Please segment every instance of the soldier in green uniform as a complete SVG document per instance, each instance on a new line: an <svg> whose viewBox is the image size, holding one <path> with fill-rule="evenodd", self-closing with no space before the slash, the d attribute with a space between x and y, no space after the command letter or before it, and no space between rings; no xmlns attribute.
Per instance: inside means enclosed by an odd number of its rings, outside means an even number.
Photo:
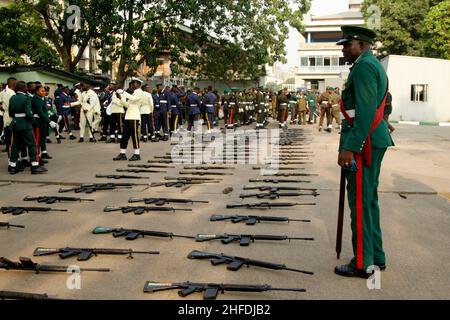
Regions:
<svg viewBox="0 0 450 320"><path fill-rule="evenodd" d="M315 110L316 102L317 98L315 93L310 89L308 91L307 98L309 110L310 110L308 123L311 124L314 122L315 125L317 122L317 118L315 114Z"/></svg>
<svg viewBox="0 0 450 320"><path fill-rule="evenodd" d="M331 102L332 95L334 92L334 88L330 87L327 87L325 92L324 92L320 95L318 99L318 103L320 104L320 111L319 128L319 132L322 131L323 122L325 117L327 122L327 127L326 131L331 132L332 125L330 124L332 123L331 110L332 107Z"/></svg>
<svg viewBox="0 0 450 320"><path fill-rule="evenodd" d="M341 98L339 94L337 93L338 89L339 88L335 88L333 93L330 96L330 102L332 106L331 109L332 121L335 120L336 122L336 129L340 129L340 107L339 102Z"/></svg>
<svg viewBox="0 0 450 320"><path fill-rule="evenodd" d="M19 154L23 146L27 147L31 163L31 173L34 174L44 173L45 169L39 166L36 151L36 146L32 130L33 114L31 106L31 98L26 94L27 88L25 82L19 81L16 85L16 96L11 97L9 107L9 116L12 120L10 127L12 132L12 147L8 170L11 174L15 174L21 170L17 166L17 161L19 157Z"/></svg>
<svg viewBox="0 0 450 320"><path fill-rule="evenodd" d="M37 153L37 159L52 159L47 153L46 144L46 132L49 125L52 128L56 128L57 124L49 119L47 108L45 101L46 92L45 88L41 85L37 85L35 89L35 95L31 99L31 105L33 113L34 120L33 121L33 130L36 143ZM39 150L41 153L40 155Z"/></svg>
<svg viewBox="0 0 450 320"><path fill-rule="evenodd" d="M296 107L298 112L299 124L302 125L306 125L306 115L308 111L307 103L307 99L304 93L305 92L301 92L299 97L297 99Z"/></svg>
<svg viewBox="0 0 450 320"><path fill-rule="evenodd" d="M280 128L284 128L286 125L286 121L288 108L289 102L287 95L287 89L284 89L280 91L280 93L277 98L277 113L278 117L279 125Z"/></svg>
<svg viewBox="0 0 450 320"><path fill-rule="evenodd" d="M288 94L289 104L290 122L290 124L296 124L298 121L298 115L297 100L297 96L296 92L290 92L292 93Z"/></svg>
<svg viewBox="0 0 450 320"><path fill-rule="evenodd" d="M348 264L335 267L335 273L342 276L363 277L368 277L368 267L377 266L383 271L386 266L386 259L382 244L382 234L380 226L380 214L377 190L379 183L379 178L383 157L388 147L394 145L389 133L387 123L383 119L384 108L388 86L387 76L382 66L371 51L371 45L376 35L372 30L363 27L351 26L342 26L343 38L337 44L344 46L342 51L346 60L353 64L342 94L341 111L343 116L338 163L344 169L347 182L348 200L351 211L351 223L354 257Z"/></svg>

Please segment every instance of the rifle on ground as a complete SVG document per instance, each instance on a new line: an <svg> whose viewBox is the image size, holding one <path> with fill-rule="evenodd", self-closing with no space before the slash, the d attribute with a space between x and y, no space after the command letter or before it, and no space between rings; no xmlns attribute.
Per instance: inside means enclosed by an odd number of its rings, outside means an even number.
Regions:
<svg viewBox="0 0 450 320"><path fill-rule="evenodd" d="M234 169L233 167L217 166L184 166L184 169L187 170L221 170Z"/></svg>
<svg viewBox="0 0 450 320"><path fill-rule="evenodd" d="M0 211L4 214L20 215L25 213L32 212L46 212L53 211L62 212L66 212L69 210L65 209L57 209L42 207L15 207L9 206L11 207L1 207Z"/></svg>
<svg viewBox="0 0 450 320"><path fill-rule="evenodd" d="M0 268L3 269L10 270L33 271L37 274L41 272L67 272L70 270L70 266L66 266L48 265L40 264L33 262L30 258L24 257L19 257L19 262L15 262L8 259L4 257L0 257ZM79 271L104 272L110 272L110 269L104 268L80 268Z"/></svg>
<svg viewBox="0 0 450 320"><path fill-rule="evenodd" d="M184 175L197 175L201 176L208 175L232 175L235 173L225 172L218 172L200 171L185 171L181 170L180 172L179 170L179 174Z"/></svg>
<svg viewBox="0 0 450 320"><path fill-rule="evenodd" d="M197 180L193 181L187 180L177 180L179 181L160 182L156 182L151 184L150 186L153 187L165 186L166 187L174 187L179 188L183 187L187 185L196 185L210 183L220 183L220 181L218 180Z"/></svg>
<svg viewBox="0 0 450 320"><path fill-rule="evenodd" d="M266 191L275 192L285 190L300 190L316 192L318 190L315 188L303 188L299 187L281 186L245 186L244 185L243 190L253 190Z"/></svg>
<svg viewBox="0 0 450 320"><path fill-rule="evenodd" d="M158 291L180 289L182 290L178 291L178 296L185 297L195 292L203 292L203 299L208 300L215 300L220 291L222 294L226 291L251 292L280 291L305 292L307 291L305 289L297 288L278 288L267 285L255 285L233 284L200 283L192 283L188 281L181 283L161 283L150 281L146 281L143 291L147 293L153 293Z"/></svg>
<svg viewBox="0 0 450 320"><path fill-rule="evenodd" d="M306 170L305 168L301 167L279 167L275 168L267 167L254 166L253 168L252 166L252 170L276 170L274 171L281 170ZM308 164L308 162L305 162L301 164Z"/></svg>
<svg viewBox="0 0 450 320"><path fill-rule="evenodd" d="M261 202L259 203L235 204L227 204L226 208L229 209L241 208L252 209L269 209L274 208L289 207L301 205L316 205L316 203L302 203L280 202Z"/></svg>
<svg viewBox="0 0 450 320"><path fill-rule="evenodd" d="M116 172L121 172L138 173L167 173L167 171L154 170L144 169L116 169Z"/></svg>
<svg viewBox="0 0 450 320"><path fill-rule="evenodd" d="M83 184L77 187L71 188L66 189L60 188L58 192L61 193L73 192L78 193L92 193L98 191L112 190L123 189L130 189L134 186L148 186L148 184L123 183L96 183L94 184Z"/></svg>
<svg viewBox="0 0 450 320"><path fill-rule="evenodd" d="M209 201L205 201L186 199L166 198L131 198L127 201L130 203L144 202L146 204L153 204L159 206L170 203L185 203L189 204L200 203L209 203Z"/></svg>
<svg viewBox="0 0 450 320"><path fill-rule="evenodd" d="M215 181L222 178L201 177L172 177L166 176L165 175L164 180L170 180L187 181Z"/></svg>
<svg viewBox="0 0 450 320"><path fill-rule="evenodd" d="M249 179L249 182L266 183L272 183L276 184L281 183L310 183L311 181L300 180L284 179Z"/></svg>
<svg viewBox="0 0 450 320"><path fill-rule="evenodd" d="M172 156L170 155L165 155L163 156L154 156L154 159L163 160L172 160Z"/></svg>
<svg viewBox="0 0 450 320"><path fill-rule="evenodd" d="M144 206L127 206L119 207L107 206L104 208L104 212L109 212L120 211L123 213L128 213L132 212L136 215L140 215L146 212L155 211L173 212L178 211L192 211L192 209L182 209L170 207L164 207L158 206L154 207Z"/></svg>
<svg viewBox="0 0 450 320"><path fill-rule="evenodd" d="M175 166L160 165L154 164L145 165L143 164L136 164L138 165L129 164L128 167L135 168L148 168L146 169L153 168L175 168Z"/></svg>
<svg viewBox="0 0 450 320"><path fill-rule="evenodd" d="M299 219L293 219L286 217L263 216L249 215L213 215L210 217L210 221L221 221L230 220L235 223L245 222L246 225L254 225L263 221L274 222L288 222L292 221L303 222L311 222L311 220Z"/></svg>
<svg viewBox="0 0 450 320"><path fill-rule="evenodd" d="M0 291L0 300L45 300L49 299L48 295L46 294L42 294L28 293L22 292L4 291Z"/></svg>
<svg viewBox="0 0 450 320"><path fill-rule="evenodd" d="M311 176L318 176L318 174L300 173L277 173L275 174L268 174L267 176L287 177L296 176L304 176L302 177ZM267 175L262 175L265 176Z"/></svg>
<svg viewBox="0 0 450 320"><path fill-rule="evenodd" d="M116 179L116 180L121 179L149 179L149 177L136 176L128 175L122 175L108 174L106 175L98 174L94 177L99 178Z"/></svg>
<svg viewBox="0 0 450 320"><path fill-rule="evenodd" d="M281 193L283 192L278 192L274 191L276 192L262 193L245 194L241 194L238 196L242 199L247 198L268 199L277 199L283 197L292 197L307 196L311 196L316 197L321 194L315 192L309 193L289 192Z"/></svg>
<svg viewBox="0 0 450 320"><path fill-rule="evenodd" d="M197 242L201 242L215 240L221 240L221 243L225 245L234 242L239 242L240 246L248 246L256 240L279 241L289 240L287 241L295 240L312 241L315 239L311 237L289 237L285 235L260 235L238 234L218 234L220 235L212 234L197 234L196 238L195 238Z"/></svg>
<svg viewBox="0 0 450 320"><path fill-rule="evenodd" d="M131 249L116 249L94 248L73 248L69 247L61 248L49 248L37 247L32 255L36 256L40 256L47 255L58 254L61 259L65 259L70 257L77 256L77 261L86 261L95 256L100 255L128 255L128 258L133 258L133 254L159 254L159 251L135 251Z"/></svg>
<svg viewBox="0 0 450 320"><path fill-rule="evenodd" d="M21 225L17 225L11 224L8 222L0 222L0 227L6 227L8 229L13 227L18 228L25 228L25 226Z"/></svg>
<svg viewBox="0 0 450 320"><path fill-rule="evenodd" d="M171 160L148 160L147 162L151 164L154 163L162 163L167 164L171 164L174 162Z"/></svg>
<svg viewBox="0 0 450 320"><path fill-rule="evenodd" d="M227 270L234 271L238 271L242 266L246 265L247 267L254 266L268 269L277 270L284 270L302 273L310 275L314 274L313 272L290 268L283 264L280 264L262 261L254 260L253 259L234 256L227 255L223 253L211 253L194 250L189 253L187 257L190 259L210 259L212 265L215 266L222 264L227 264Z"/></svg>
<svg viewBox="0 0 450 320"><path fill-rule="evenodd" d="M307 163L302 161L288 161L282 160L284 161L278 161L279 159L277 160L277 164L282 165L292 165L307 164L311 164L311 162Z"/></svg>
<svg viewBox="0 0 450 320"><path fill-rule="evenodd" d="M103 234L112 233L113 237L117 238L118 237L125 237L126 240L134 240L140 237L150 236L154 237L175 238L182 238L195 239L195 236L178 235L170 232L152 231L146 230L128 229L122 228L115 228L97 227L91 232L94 234Z"/></svg>
<svg viewBox="0 0 450 320"><path fill-rule="evenodd" d="M342 242L343 226L344 218L345 196L345 192L346 184L345 171L343 167L341 170L340 187L339 198L338 215L337 228L336 243L336 247L337 259L340 259L340 256L342 248Z"/></svg>
<svg viewBox="0 0 450 320"><path fill-rule="evenodd" d="M66 201L70 202L95 201L94 199L84 199L77 197L73 197L53 196L37 196L35 197L27 196L22 200L25 201L36 201L39 203L53 204L57 202L61 202Z"/></svg>

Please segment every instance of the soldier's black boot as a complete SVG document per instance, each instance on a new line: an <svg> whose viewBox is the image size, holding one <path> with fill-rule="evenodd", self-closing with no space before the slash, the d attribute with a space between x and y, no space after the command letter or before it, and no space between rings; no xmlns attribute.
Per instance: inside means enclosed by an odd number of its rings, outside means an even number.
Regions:
<svg viewBox="0 0 450 320"><path fill-rule="evenodd" d="M115 161L120 161L127 160L127 158L125 154L121 153L119 155L112 159Z"/></svg>
<svg viewBox="0 0 450 320"><path fill-rule="evenodd" d="M107 139L106 136L103 136L98 140L102 142L105 141L106 143Z"/></svg>
<svg viewBox="0 0 450 320"><path fill-rule="evenodd" d="M84 142L84 138L82 137L80 137L78 141L80 143Z"/></svg>
<svg viewBox="0 0 450 320"><path fill-rule="evenodd" d="M46 169L40 166L32 166L31 169L31 174L41 174L46 172Z"/></svg>
<svg viewBox="0 0 450 320"><path fill-rule="evenodd" d="M44 152L46 153L42 153L41 157L40 155L41 159L54 159L49 155L47 154L49 153Z"/></svg>
<svg viewBox="0 0 450 320"><path fill-rule="evenodd" d="M48 138L46 138L46 143L50 143L51 145L52 141Z"/></svg>
<svg viewBox="0 0 450 320"><path fill-rule="evenodd" d="M94 138L89 138L89 142L96 142Z"/></svg>
<svg viewBox="0 0 450 320"><path fill-rule="evenodd" d="M77 138L72 134L70 134L69 137L70 140L74 140Z"/></svg>
<svg viewBox="0 0 450 320"><path fill-rule="evenodd" d="M140 161L141 159L140 155L136 154L135 154L128 160L131 161Z"/></svg>
<svg viewBox="0 0 450 320"><path fill-rule="evenodd" d="M14 175L20 172L20 170L16 167L8 166L8 172L12 175Z"/></svg>
<svg viewBox="0 0 450 320"><path fill-rule="evenodd" d="M22 167L31 167L31 163L27 160L26 159L22 159L20 162Z"/></svg>
<svg viewBox="0 0 450 320"><path fill-rule="evenodd" d="M365 279L369 278L371 274L367 273L366 271L361 269L357 269L356 267L351 264L337 266L335 266L335 273L342 276L349 277L354 277L365 278Z"/></svg>
<svg viewBox="0 0 450 320"><path fill-rule="evenodd" d="M44 165L48 163L48 161L44 159L41 158L39 161L39 165L43 166Z"/></svg>

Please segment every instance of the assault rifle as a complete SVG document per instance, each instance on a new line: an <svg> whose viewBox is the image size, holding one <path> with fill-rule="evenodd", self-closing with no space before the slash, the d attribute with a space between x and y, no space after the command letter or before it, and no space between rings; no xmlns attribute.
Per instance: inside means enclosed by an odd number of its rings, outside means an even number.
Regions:
<svg viewBox="0 0 450 320"><path fill-rule="evenodd" d="M159 206L170 203L185 203L189 204L198 203L209 203L209 201L205 201L186 199L165 198L131 198L127 201L130 203L144 202L146 204L153 204Z"/></svg>
<svg viewBox="0 0 450 320"><path fill-rule="evenodd" d="M131 249L116 249L94 248L73 248L69 247L61 248L49 248L37 247L32 255L36 256L40 256L47 255L58 254L61 259L65 259L70 257L77 256L77 261L84 261L88 260L94 256L101 255L128 255L128 258L133 258L133 254L159 254L159 251L135 251Z"/></svg>
<svg viewBox="0 0 450 320"><path fill-rule="evenodd" d="M302 273L310 275L314 274L313 272L290 268L286 267L286 265L262 261L254 260L253 259L234 256L227 255L223 253L211 253L194 250L189 253L187 257L190 259L210 259L212 265L215 266L223 264L227 264L227 270L234 271L238 271L242 266L246 265L247 267L254 266L268 269L277 270L284 270Z"/></svg>
<svg viewBox="0 0 450 320"><path fill-rule="evenodd" d="M183 187L187 185L195 185L209 183L218 183L221 181L217 180L197 180L193 181L187 180L176 180L178 181L160 182L153 183L149 186L154 187L164 186L167 187L174 187L179 188Z"/></svg>
<svg viewBox="0 0 450 320"><path fill-rule="evenodd" d="M170 180L187 181L214 181L220 179L220 178L202 177L175 177L165 176L164 179L166 180Z"/></svg>
<svg viewBox="0 0 450 320"><path fill-rule="evenodd" d="M65 189L62 188L57 192L62 193L72 192L79 193L92 193L98 191L110 190L125 189L130 189L134 186L148 186L148 184L123 183L97 183L93 184L83 184L77 187Z"/></svg>
<svg viewBox="0 0 450 320"><path fill-rule="evenodd" d="M148 160L147 163L160 163L171 164L174 162L171 160Z"/></svg>
<svg viewBox="0 0 450 320"><path fill-rule="evenodd" d="M268 176L286 177L297 176L304 176L302 177L311 176L318 176L318 174L300 173L277 173L275 174L269 174ZM263 176L265 176L264 174Z"/></svg>
<svg viewBox="0 0 450 320"><path fill-rule="evenodd" d="M146 281L144 288L144 292L149 293L153 293L158 291L180 289L177 294L181 297L185 297L195 292L203 292L203 299L208 300L215 300L220 291L222 294L226 291L255 292L278 291L306 292L306 289L296 288L278 288L267 285L255 285L233 284L200 283L192 283L188 281L181 283L161 283L150 281Z"/></svg>
<svg viewBox="0 0 450 320"><path fill-rule="evenodd" d="M25 228L25 226L21 225L17 225L11 224L8 222L0 222L0 227L6 227L8 229L13 227L18 228Z"/></svg>
<svg viewBox="0 0 450 320"><path fill-rule="evenodd" d="M146 165L142 164L132 165L134 164L129 164L128 167L135 168L167 168L175 168L175 166L160 165L156 164L152 164Z"/></svg>
<svg viewBox="0 0 450 320"><path fill-rule="evenodd" d="M272 183L276 184L281 183L310 183L311 181L300 180L284 179L249 179L249 182L255 182L268 183Z"/></svg>
<svg viewBox="0 0 450 320"><path fill-rule="evenodd" d="M300 190L316 192L318 190L315 188L303 188L299 187L281 186L245 186L244 185L243 190L253 190L266 191L275 192L283 190Z"/></svg>
<svg viewBox="0 0 450 320"><path fill-rule="evenodd" d="M149 179L149 177L136 176L128 175L120 175L110 174L104 175L100 174L96 174L95 178L101 178L116 179Z"/></svg>
<svg viewBox="0 0 450 320"><path fill-rule="evenodd" d="M316 203L302 203L280 202L261 202L259 203L235 204L227 204L226 208L229 209L241 208L252 209L267 209L285 207L289 207L303 205L316 205Z"/></svg>
<svg viewBox="0 0 450 320"><path fill-rule="evenodd" d="M84 199L77 197L73 197L53 196L37 196L35 197L27 196L22 200L25 201L36 201L39 203L53 204L53 203L66 201L73 202L92 201L96 201L92 199Z"/></svg>
<svg viewBox="0 0 450 320"><path fill-rule="evenodd" d="M276 222L288 222L292 221L305 222L311 222L311 220L299 219L293 219L286 217L263 216L249 215L213 215L210 217L210 221L221 221L230 220L235 223L245 222L246 225L254 225L263 221Z"/></svg>
<svg viewBox="0 0 450 320"><path fill-rule="evenodd" d="M263 193L245 194L241 194L238 196L242 199L247 198L268 199L277 199L281 197L291 197L308 196L312 196L316 197L321 194L316 192L310 193L289 192L282 193L278 192L271 192L267 193Z"/></svg>
<svg viewBox="0 0 450 320"><path fill-rule="evenodd" d="M144 169L116 169L116 172L120 172L137 173L167 173L167 171L152 170Z"/></svg>
<svg viewBox="0 0 450 320"><path fill-rule="evenodd" d="M179 211L192 211L192 209L181 209L170 207L164 207L158 206L154 207L144 206L127 206L119 207L107 206L104 208L104 212L109 212L120 211L123 213L128 213L132 212L136 215L140 215L146 212L155 211L163 211L167 212L168 211L172 212Z"/></svg>
<svg viewBox="0 0 450 320"><path fill-rule="evenodd" d="M193 236L178 235L170 232L153 231L145 230L130 229L120 228L115 228L97 227L91 232L94 234L103 234L112 233L113 237L125 237L126 240L134 240L140 237L150 236L155 237L163 237L172 239L173 237L182 238L195 239L195 237Z"/></svg>
<svg viewBox="0 0 450 320"><path fill-rule="evenodd" d="M8 259L4 257L0 257L0 269L12 270L31 271L35 271L37 274L41 272L67 272L70 267L68 266L46 265L33 262L30 258L24 257L19 257L19 262L15 262ZM79 271L105 272L109 272L111 269L103 268L80 268Z"/></svg>
<svg viewBox="0 0 450 320"><path fill-rule="evenodd" d="M197 242L201 242L215 240L221 240L221 243L225 245L234 242L239 242L240 246L248 246L256 240L281 241L288 240L289 242L292 240L297 240L312 241L315 239L311 237L290 237L283 235L264 235L234 234L197 234L196 238L195 238Z"/></svg>
<svg viewBox="0 0 450 320"><path fill-rule="evenodd" d="M48 295L46 294L42 294L28 293L22 292L4 291L0 291L0 300L45 300L49 299Z"/></svg>
<svg viewBox="0 0 450 320"><path fill-rule="evenodd" d="M66 212L69 210L65 209L57 209L42 207L15 207L12 206L8 207L1 207L0 211L4 214L20 215L24 213L33 212L46 212L53 211L62 212Z"/></svg>
<svg viewBox="0 0 450 320"><path fill-rule="evenodd" d="M233 175L233 173L227 172L218 172L200 171L183 171L183 170L179 172L179 174L184 175L197 175L201 176L208 175Z"/></svg>

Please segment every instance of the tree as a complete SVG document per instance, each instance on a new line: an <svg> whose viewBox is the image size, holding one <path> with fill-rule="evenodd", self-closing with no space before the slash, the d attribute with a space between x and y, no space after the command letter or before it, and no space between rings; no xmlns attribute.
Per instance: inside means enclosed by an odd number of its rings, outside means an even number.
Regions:
<svg viewBox="0 0 450 320"><path fill-rule="evenodd" d="M27 11L24 5L19 3L6 7L0 7L0 65L8 65L25 64L25 56L32 62L36 64L50 66L59 66L59 60L56 53L47 42L43 40L41 32L37 29L32 27L27 21Z"/></svg>
<svg viewBox="0 0 450 320"><path fill-rule="evenodd" d="M362 11L366 20L373 14L367 10L372 5L377 5L381 11L381 30L378 30L378 35L377 40L381 42L382 47L378 49L378 56L383 57L390 54L420 56L428 56L433 55L427 48L429 34L426 29L424 22L430 7L441 2L436 0L399 0L395 1L385 0L364 0Z"/></svg>
<svg viewBox="0 0 450 320"><path fill-rule="evenodd" d="M441 1L441 2L435 6L429 11L425 21L425 27L430 36L428 43L431 48L434 49L439 58L450 59L450 0Z"/></svg>

